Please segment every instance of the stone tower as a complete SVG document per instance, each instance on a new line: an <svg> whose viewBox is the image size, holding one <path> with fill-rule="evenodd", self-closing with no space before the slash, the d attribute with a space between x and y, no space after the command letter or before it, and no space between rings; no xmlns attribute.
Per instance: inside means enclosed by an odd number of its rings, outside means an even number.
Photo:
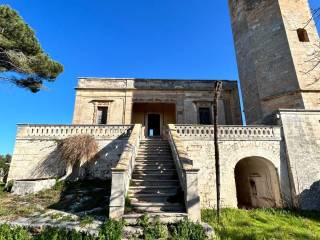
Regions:
<svg viewBox="0 0 320 240"><path fill-rule="evenodd" d="M308 0L229 0L229 4L239 72L240 80L242 87L246 117L249 124L268 122L273 112L280 108L293 109L305 109L309 110L320 109L320 66L316 67L316 63L314 59L316 53L320 61L320 46L319 37L311 12L309 5Z"/></svg>

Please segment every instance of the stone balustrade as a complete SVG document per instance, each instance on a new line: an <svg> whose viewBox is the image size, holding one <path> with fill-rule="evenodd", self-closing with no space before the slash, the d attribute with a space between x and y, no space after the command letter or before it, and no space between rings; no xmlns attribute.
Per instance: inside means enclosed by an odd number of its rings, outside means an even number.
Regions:
<svg viewBox="0 0 320 240"><path fill-rule="evenodd" d="M75 135L88 134L95 137L97 139L107 139L111 138L124 137L124 138L129 137L133 128L133 125L50 125L28 124L19 124L17 131L17 139L60 139Z"/></svg>
<svg viewBox="0 0 320 240"><path fill-rule="evenodd" d="M142 125L137 123L134 127L122 154L121 155L120 159L115 168L112 168L112 181L110 201L109 208L109 218L114 219L121 219L124 214L125 210L125 197L129 188L130 182L135 165L135 159L137 155L141 140L142 136Z"/></svg>
<svg viewBox="0 0 320 240"><path fill-rule="evenodd" d="M179 178L180 184L183 190L184 194L184 199L189 221L190 220L195 221L201 221L200 202L198 187L198 173L199 169L193 167L193 162L189 158L187 152L182 143L173 124L168 124L168 138L172 153L175 164Z"/></svg>
<svg viewBox="0 0 320 240"><path fill-rule="evenodd" d="M277 141L281 140L281 131L280 127L274 126L219 126L218 128L219 140L226 141L231 140L264 140L262 141L269 140L277 140ZM187 140L187 139L194 140L194 139L209 140L214 139L214 127L211 125L182 125L176 124L175 127L177 135L182 139Z"/></svg>

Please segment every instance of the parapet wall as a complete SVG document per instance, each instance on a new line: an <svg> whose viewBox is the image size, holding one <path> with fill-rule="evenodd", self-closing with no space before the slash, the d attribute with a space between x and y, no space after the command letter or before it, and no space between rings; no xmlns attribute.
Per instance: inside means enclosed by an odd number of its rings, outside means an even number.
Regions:
<svg viewBox="0 0 320 240"><path fill-rule="evenodd" d="M221 202L223 207L238 207L235 176L235 167L238 162L243 159L252 157L260 161L260 159L264 159L272 164L276 170L275 182L279 183L281 192L282 202L277 202L277 206L286 205L291 205L291 194L284 149L282 140L280 127L260 126L219 126L218 130L219 138L220 161L221 181ZM213 126L189 125L174 125L176 133L179 139L179 144L184 147L177 150L187 158L194 168L199 169L198 179L201 208L211 208L216 206L216 187L215 162L214 139L214 131Z"/></svg>
<svg viewBox="0 0 320 240"><path fill-rule="evenodd" d="M57 149L58 140L60 140L74 135L89 134L95 138L99 146L99 151L93 161L87 166L89 177L102 179L111 178L111 168L114 167L119 160L121 154L131 132L133 125L109 125L105 126L97 125L18 125L16 141L9 173L8 180L37 179L55 178L63 176L65 173L66 167L60 158Z"/></svg>

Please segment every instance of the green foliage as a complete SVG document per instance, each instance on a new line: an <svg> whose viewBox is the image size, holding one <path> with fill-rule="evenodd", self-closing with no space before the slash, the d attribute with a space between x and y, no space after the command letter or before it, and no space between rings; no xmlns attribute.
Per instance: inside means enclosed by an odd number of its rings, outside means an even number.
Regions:
<svg viewBox="0 0 320 240"><path fill-rule="evenodd" d="M208 239L203 228L200 224L191 222L186 219L183 220L171 226L172 238L174 240L204 240Z"/></svg>
<svg viewBox="0 0 320 240"><path fill-rule="evenodd" d="M149 218L147 214L143 214L137 221L137 224L143 228L145 228L149 226L150 219Z"/></svg>
<svg viewBox="0 0 320 240"><path fill-rule="evenodd" d="M138 219L137 224L143 228L143 232L144 238L145 240L162 239L168 239L169 235L169 233L167 225L161 223L159 218L156 219L155 222L151 222L147 214L144 214Z"/></svg>
<svg viewBox="0 0 320 240"><path fill-rule="evenodd" d="M39 235L34 237L34 240L94 240L97 238L86 233L76 232L75 230L71 230L56 228L48 227L44 229L44 231Z"/></svg>
<svg viewBox="0 0 320 240"><path fill-rule="evenodd" d="M60 192L63 191L66 185L65 181L59 181L57 180L53 188L53 190L60 191Z"/></svg>
<svg viewBox="0 0 320 240"><path fill-rule="evenodd" d="M11 180L7 182L5 186L4 191L11 192L12 187L13 187L14 182L15 181Z"/></svg>
<svg viewBox="0 0 320 240"><path fill-rule="evenodd" d="M132 212L133 208L132 203L131 205L131 201L129 196L126 196L125 199L125 213L129 213Z"/></svg>
<svg viewBox="0 0 320 240"><path fill-rule="evenodd" d="M10 75L12 76L1 75L0 80L6 80L15 84L18 86L29 89L33 92L39 91L43 85L43 81L53 81L63 70L63 66L59 63L51 59L42 49L34 32L24 21L17 12L7 5L0 5L0 73L10 73L14 72L19 74L18 78L15 73Z"/></svg>
<svg viewBox="0 0 320 240"><path fill-rule="evenodd" d="M221 225L216 223L216 210L202 210L202 220L210 224L214 228L216 233L219 237L219 239L233 239L237 240L256 239L275 239L279 240L310 239L320 239L320 213L305 212L279 209L260 209L252 210L230 209L223 209L221 213Z"/></svg>
<svg viewBox="0 0 320 240"><path fill-rule="evenodd" d="M31 237L28 232L24 229L20 227L11 227L8 225L5 224L0 226L0 240L31 240Z"/></svg>
<svg viewBox="0 0 320 240"><path fill-rule="evenodd" d="M123 221L107 220L103 225L99 233L99 240L121 240L122 238L122 232L124 227L124 223Z"/></svg>
<svg viewBox="0 0 320 240"><path fill-rule="evenodd" d="M9 165L11 161L11 155L7 154L8 155L0 155L0 171L2 172L3 176L6 176L8 173L9 169Z"/></svg>

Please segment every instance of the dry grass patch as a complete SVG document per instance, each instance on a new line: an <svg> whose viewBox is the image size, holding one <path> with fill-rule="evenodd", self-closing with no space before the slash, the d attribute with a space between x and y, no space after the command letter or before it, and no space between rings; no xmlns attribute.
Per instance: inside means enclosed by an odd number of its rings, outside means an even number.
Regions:
<svg viewBox="0 0 320 240"><path fill-rule="evenodd" d="M11 194L7 192L3 192L3 186L0 190L2 193L0 196L0 220L11 220L16 219L19 217L25 217L30 215L34 213L43 213L50 208L49 206L58 201L61 193L61 189L54 188L52 189L43 191L36 194L32 194L24 196L19 196Z"/></svg>
<svg viewBox="0 0 320 240"><path fill-rule="evenodd" d="M79 179L83 180L85 176L85 170L83 167L89 162L94 159L95 156L98 151L98 144L92 136L88 135L77 135L58 141L58 150L60 155L60 159L65 162L66 168L66 175L61 179L68 179L71 175L71 180L79 180Z"/></svg>
<svg viewBox="0 0 320 240"><path fill-rule="evenodd" d="M81 162L80 166L84 164L85 162L90 160L94 157L98 150L98 145L94 138L92 136L88 135L76 135L59 141L58 146L59 151L61 158L65 161L67 165L73 166L78 163L79 160Z"/></svg>

